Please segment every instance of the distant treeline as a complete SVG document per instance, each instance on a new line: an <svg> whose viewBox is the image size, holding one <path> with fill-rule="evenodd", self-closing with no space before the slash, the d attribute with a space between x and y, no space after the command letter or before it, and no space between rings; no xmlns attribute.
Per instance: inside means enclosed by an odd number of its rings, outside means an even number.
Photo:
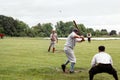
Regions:
<svg viewBox="0 0 120 80"><path fill-rule="evenodd" d="M0 34L4 34L5 36L18 37L49 37L50 34L52 29L52 23L46 23L42 24L38 23L37 25L30 27L25 23L22 21L16 19L16 21L14 18L2 15L0 15ZM111 30L111 32L109 32L105 29L97 30L93 31L95 30L91 28L87 28L83 25L85 24L77 24L80 30L80 34L84 35L85 37L86 35L86 34L90 32L92 35L93 36L97 37L106 36L117 36L117 34L115 30ZM59 21L60 22L56 22L55 28L56 28L57 33L59 37L67 37L69 33L73 30L74 26L74 25L72 21L67 22Z"/></svg>

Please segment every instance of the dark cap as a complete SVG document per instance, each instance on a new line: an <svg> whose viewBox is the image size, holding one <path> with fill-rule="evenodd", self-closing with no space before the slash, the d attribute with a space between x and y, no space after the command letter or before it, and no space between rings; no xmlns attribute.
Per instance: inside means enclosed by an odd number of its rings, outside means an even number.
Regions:
<svg viewBox="0 0 120 80"><path fill-rule="evenodd" d="M74 32L78 32L78 29L74 28L73 30Z"/></svg>

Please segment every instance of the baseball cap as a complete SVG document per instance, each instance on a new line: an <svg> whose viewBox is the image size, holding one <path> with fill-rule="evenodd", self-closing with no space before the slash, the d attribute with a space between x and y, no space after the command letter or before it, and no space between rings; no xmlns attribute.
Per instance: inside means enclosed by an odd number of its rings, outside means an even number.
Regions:
<svg viewBox="0 0 120 80"><path fill-rule="evenodd" d="M78 29L74 28L73 30L74 32L78 32Z"/></svg>

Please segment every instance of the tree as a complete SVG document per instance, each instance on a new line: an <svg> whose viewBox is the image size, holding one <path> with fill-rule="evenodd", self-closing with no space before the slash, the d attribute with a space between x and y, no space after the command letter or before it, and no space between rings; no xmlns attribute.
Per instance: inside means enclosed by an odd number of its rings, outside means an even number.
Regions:
<svg viewBox="0 0 120 80"><path fill-rule="evenodd" d="M65 37L65 34L67 30L65 29L68 27L66 27L64 22L60 21L58 22L57 23L56 28L57 32L60 37Z"/></svg>
<svg viewBox="0 0 120 80"><path fill-rule="evenodd" d="M15 29L16 27L16 32L15 36L19 36L17 37L21 36L24 37L22 36L27 36L28 32L27 32L29 28L29 26L23 22L18 20L16 20L16 24Z"/></svg>
<svg viewBox="0 0 120 80"><path fill-rule="evenodd" d="M52 26L52 24L50 23L45 23L47 24L42 24L42 27L44 35L43 37L49 37L52 29L53 29Z"/></svg>
<svg viewBox="0 0 120 80"><path fill-rule="evenodd" d="M108 35L108 33L106 29L101 29L101 35Z"/></svg>
<svg viewBox="0 0 120 80"><path fill-rule="evenodd" d="M111 30L110 35L110 36L115 35L117 35L116 30Z"/></svg>
<svg viewBox="0 0 120 80"><path fill-rule="evenodd" d="M35 32L35 36L44 37L49 37L50 34L52 29L52 24L50 23L46 23L41 25L40 23L38 24L37 25L32 27L31 29Z"/></svg>
<svg viewBox="0 0 120 80"><path fill-rule="evenodd" d="M66 22L65 23L61 21L59 21L58 23L57 21L56 29L59 37L67 37L72 30L73 30L74 26L72 21Z"/></svg>
<svg viewBox="0 0 120 80"><path fill-rule="evenodd" d="M98 37L99 37L101 32L99 31L101 30L96 30L95 32L95 36Z"/></svg>
<svg viewBox="0 0 120 80"><path fill-rule="evenodd" d="M3 33L6 35L14 36L14 32L16 32L16 30L14 24L14 19L11 17L7 17L3 15L0 15L0 24L2 28L1 27L2 31L5 31Z"/></svg>
<svg viewBox="0 0 120 80"><path fill-rule="evenodd" d="M32 27L31 29L34 31L36 37L37 36L44 36L42 35L43 29L42 31L42 26L39 22L37 25Z"/></svg>
<svg viewBox="0 0 120 80"><path fill-rule="evenodd" d="M0 24L0 33L4 33L4 30L2 26Z"/></svg>
<svg viewBox="0 0 120 80"><path fill-rule="evenodd" d="M78 24L78 28L80 29L80 36L81 34L85 36L87 33L87 31L84 25L85 24Z"/></svg>
<svg viewBox="0 0 120 80"><path fill-rule="evenodd" d="M86 31L87 29L87 33L91 33L93 37L94 35L95 37L95 33L93 29L91 28L87 28Z"/></svg>
<svg viewBox="0 0 120 80"><path fill-rule="evenodd" d="M3 15L0 15L0 32L1 32L8 36L27 36L25 32L29 27L28 25L23 22L18 20L14 20L12 17L8 17Z"/></svg>

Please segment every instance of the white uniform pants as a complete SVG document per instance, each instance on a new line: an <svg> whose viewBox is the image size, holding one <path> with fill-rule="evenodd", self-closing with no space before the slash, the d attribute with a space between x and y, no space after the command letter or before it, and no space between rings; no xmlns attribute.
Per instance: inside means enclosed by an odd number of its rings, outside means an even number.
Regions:
<svg viewBox="0 0 120 80"><path fill-rule="evenodd" d="M76 58L74 54L74 52L72 48L66 46L65 48L64 46L64 52L65 52L68 59L71 63L76 63Z"/></svg>

